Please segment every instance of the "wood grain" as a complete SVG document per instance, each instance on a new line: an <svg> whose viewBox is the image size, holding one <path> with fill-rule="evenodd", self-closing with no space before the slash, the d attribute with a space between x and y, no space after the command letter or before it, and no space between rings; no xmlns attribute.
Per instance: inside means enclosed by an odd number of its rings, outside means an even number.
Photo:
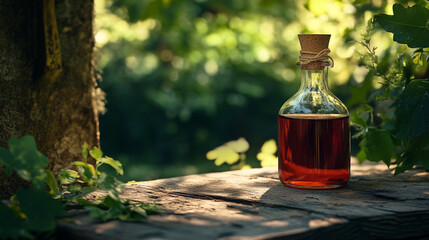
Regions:
<svg viewBox="0 0 429 240"><path fill-rule="evenodd" d="M214 239L363 239L423 239L429 236L429 174L421 169L414 169L395 178L387 167L381 164L368 164L362 165L352 164L352 177L347 187L333 190L302 190L283 187L277 179L277 168L266 168L196 175L127 184L123 193L123 197L137 201L154 202L164 207L162 213L136 223L113 221L105 223L94 221L84 214L77 214L72 217L73 221L60 223L60 237L67 239Z"/></svg>

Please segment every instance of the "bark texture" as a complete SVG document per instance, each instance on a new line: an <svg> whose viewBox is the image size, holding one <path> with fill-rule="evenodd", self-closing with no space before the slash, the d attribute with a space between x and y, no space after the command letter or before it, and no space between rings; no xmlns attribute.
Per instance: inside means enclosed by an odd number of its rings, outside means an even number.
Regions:
<svg viewBox="0 0 429 240"><path fill-rule="evenodd" d="M99 146L98 117L95 100L97 82L93 76L93 67L92 60L94 44L93 31L93 0L64 0L56 1L55 9L62 55L62 72L51 85L41 85L38 73L43 62L42 52L43 46L43 25L40 18L43 1L28 0L24 1L8 0L0 0L0 146L6 147L9 137L20 137L24 135L31 135L35 137L39 150L50 159L50 168L54 173L58 173L59 169L71 167L71 162L80 159L82 145L85 140L90 146ZM15 177L9 177L0 168L0 196L8 196L24 183Z"/></svg>

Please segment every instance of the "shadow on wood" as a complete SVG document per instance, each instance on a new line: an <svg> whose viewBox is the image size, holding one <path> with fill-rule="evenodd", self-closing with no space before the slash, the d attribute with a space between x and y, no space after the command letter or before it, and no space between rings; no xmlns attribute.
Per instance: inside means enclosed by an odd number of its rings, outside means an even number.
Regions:
<svg viewBox="0 0 429 240"><path fill-rule="evenodd" d="M104 223L94 221L84 214L78 213L72 217L75 222L62 222L60 237L72 239L187 239L306 239L311 238L324 239L403 239L429 236L429 189L427 185L429 174L419 169L414 169L405 174L394 177L386 167L380 164L360 165L353 164L352 169L352 178L347 188L328 190L302 190L283 187L277 179L277 168L267 168L195 175L128 184L124 189L123 197L137 201L154 202L162 206L164 210L160 215L151 216L142 222L133 223L116 221Z"/></svg>

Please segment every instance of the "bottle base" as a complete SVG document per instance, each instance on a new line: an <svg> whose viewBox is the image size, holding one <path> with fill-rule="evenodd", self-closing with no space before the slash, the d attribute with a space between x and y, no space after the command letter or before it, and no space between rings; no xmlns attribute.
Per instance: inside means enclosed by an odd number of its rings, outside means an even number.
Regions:
<svg viewBox="0 0 429 240"><path fill-rule="evenodd" d="M281 181L284 186L286 187L298 189L306 189L319 190L341 188L345 187L347 184L347 182L339 183L328 184L319 182L299 181L290 181L284 182L286 181Z"/></svg>

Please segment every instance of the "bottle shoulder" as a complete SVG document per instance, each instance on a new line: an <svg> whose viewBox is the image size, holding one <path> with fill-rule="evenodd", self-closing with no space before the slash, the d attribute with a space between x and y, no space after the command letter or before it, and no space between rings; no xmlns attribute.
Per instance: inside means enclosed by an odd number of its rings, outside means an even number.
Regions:
<svg viewBox="0 0 429 240"><path fill-rule="evenodd" d="M284 103L280 109L279 115L290 114L333 114L350 115L346 107L332 92L328 91L299 91Z"/></svg>

